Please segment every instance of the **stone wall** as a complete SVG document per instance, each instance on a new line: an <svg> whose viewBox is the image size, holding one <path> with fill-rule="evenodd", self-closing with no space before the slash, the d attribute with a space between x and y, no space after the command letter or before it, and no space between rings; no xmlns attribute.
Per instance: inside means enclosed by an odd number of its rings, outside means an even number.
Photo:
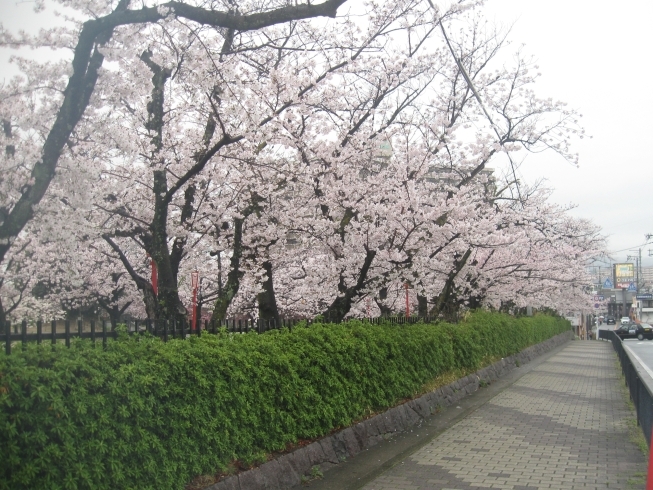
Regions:
<svg viewBox="0 0 653 490"><path fill-rule="evenodd" d="M521 365L526 363L572 339L574 333L570 331L528 348L515 355L506 358L454 382L384 412L289 453L281 456L258 467L227 478L207 488L206 490L256 490L287 489L300 484L302 475L309 475L312 468L316 466L325 471L390 437L411 428L440 409L455 403L465 396L478 390L483 383L489 384Z"/></svg>

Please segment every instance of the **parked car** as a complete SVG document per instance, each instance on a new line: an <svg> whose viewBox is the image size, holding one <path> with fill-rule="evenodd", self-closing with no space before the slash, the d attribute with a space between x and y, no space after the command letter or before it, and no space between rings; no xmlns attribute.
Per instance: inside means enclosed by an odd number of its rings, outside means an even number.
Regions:
<svg viewBox="0 0 653 490"><path fill-rule="evenodd" d="M606 319L606 324L609 325L615 325L616 323L616 321L614 317L612 316L607 316Z"/></svg>
<svg viewBox="0 0 653 490"><path fill-rule="evenodd" d="M620 323L623 324L621 325L632 322L630 321L632 320L628 317L625 316L621 318Z"/></svg>
<svg viewBox="0 0 653 490"><path fill-rule="evenodd" d="M635 338L639 340L645 340L643 339L653 340L653 325L643 323L639 324L632 322L627 323L623 324L618 328L613 331L622 339Z"/></svg>

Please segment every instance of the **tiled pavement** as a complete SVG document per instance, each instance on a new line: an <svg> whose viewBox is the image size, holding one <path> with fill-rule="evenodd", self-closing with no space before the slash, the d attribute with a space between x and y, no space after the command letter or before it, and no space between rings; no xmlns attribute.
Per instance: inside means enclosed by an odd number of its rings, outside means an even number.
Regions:
<svg viewBox="0 0 653 490"><path fill-rule="evenodd" d="M395 490L506 489L521 490L541 488L551 489L641 489L645 487L647 463L643 453L629 440L627 419L633 417L624 399L618 365L610 343L594 341L572 342L479 408L363 487L364 490Z"/></svg>

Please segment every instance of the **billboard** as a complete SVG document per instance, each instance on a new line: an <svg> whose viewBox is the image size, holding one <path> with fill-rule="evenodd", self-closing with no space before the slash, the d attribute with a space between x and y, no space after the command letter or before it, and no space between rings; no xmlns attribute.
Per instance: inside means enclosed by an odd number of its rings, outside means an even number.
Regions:
<svg viewBox="0 0 653 490"><path fill-rule="evenodd" d="M628 288L630 284L635 281L635 277L634 264L630 263L618 263L613 265L614 286L618 289L624 288Z"/></svg>

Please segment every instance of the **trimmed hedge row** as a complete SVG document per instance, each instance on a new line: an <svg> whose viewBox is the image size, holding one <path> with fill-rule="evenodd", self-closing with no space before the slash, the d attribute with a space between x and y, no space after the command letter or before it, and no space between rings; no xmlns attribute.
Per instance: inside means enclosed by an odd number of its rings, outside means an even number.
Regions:
<svg viewBox="0 0 653 490"><path fill-rule="evenodd" d="M180 489L196 475L215 473L236 459L248 463L264 460L266 453L285 449L289 443L320 436L420 392L424 384L445 373L459 369L476 369L496 357L505 357L571 328L565 319L542 316L518 319L493 313L479 312L470 315L463 324L373 325L357 321L266 333L209 335L164 343L154 338L131 339L126 337L109 343L106 350L83 339L70 346L29 345L24 350L0 357L0 489Z"/></svg>

